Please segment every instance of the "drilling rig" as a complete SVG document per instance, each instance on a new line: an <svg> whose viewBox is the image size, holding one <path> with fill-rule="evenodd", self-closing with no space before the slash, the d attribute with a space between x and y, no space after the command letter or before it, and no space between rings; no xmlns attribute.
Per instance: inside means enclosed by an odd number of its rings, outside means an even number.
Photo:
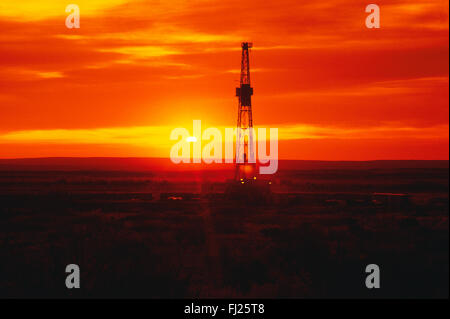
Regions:
<svg viewBox="0 0 450 319"><path fill-rule="evenodd" d="M240 78L240 87L236 88L236 95L239 101L238 110L237 128L236 133L236 162L235 181L244 182L250 179L254 179L256 176L256 166L255 149L256 143L253 126L251 97L253 94L253 88L251 87L250 76L249 49L253 47L252 43L244 42L241 44L242 48L241 67Z"/></svg>
<svg viewBox="0 0 450 319"><path fill-rule="evenodd" d="M248 203L254 203L263 204L269 202L271 199L270 181L261 179L257 177L256 156L256 137L254 135L251 97L253 94L253 88L251 87L250 76L249 49L252 48L252 43L245 42L241 44L242 50L240 81L240 85L236 90L236 95L239 101L238 108L238 115L236 133L236 152L235 175L234 180L230 180L226 189L226 194L228 198L242 201Z"/></svg>

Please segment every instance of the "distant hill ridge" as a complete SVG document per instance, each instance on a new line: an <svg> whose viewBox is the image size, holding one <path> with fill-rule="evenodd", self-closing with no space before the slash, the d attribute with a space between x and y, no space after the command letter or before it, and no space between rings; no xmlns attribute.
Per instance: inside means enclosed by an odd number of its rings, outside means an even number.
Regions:
<svg viewBox="0 0 450 319"><path fill-rule="evenodd" d="M133 158L99 157L80 158L68 157L50 157L48 158L1 159L0 160L0 170L110 170L141 171L162 170L167 171L202 170L206 169L209 170L232 169L234 164L181 164L175 165L169 159L163 158ZM323 161L301 160L279 160L279 170L301 170L346 169L367 169L436 168L449 168L449 160L386 160L364 161Z"/></svg>

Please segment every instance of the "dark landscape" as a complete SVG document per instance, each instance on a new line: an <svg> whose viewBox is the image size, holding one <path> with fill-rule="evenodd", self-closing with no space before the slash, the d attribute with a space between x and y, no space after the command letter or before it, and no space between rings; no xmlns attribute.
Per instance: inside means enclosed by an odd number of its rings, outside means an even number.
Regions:
<svg viewBox="0 0 450 319"><path fill-rule="evenodd" d="M134 159L62 159L0 160L0 298L64 298L69 297L92 298L227 298L448 298L449 246L449 166L448 161L400 161L342 162L280 161L279 172L271 179L272 194L265 201L243 202L227 197L224 192L227 180L233 176L232 168L201 167L193 165L181 169L166 160ZM367 289L365 285L365 266L373 262L381 268L381 289ZM81 289L67 289L65 285L65 266L74 263L81 268Z"/></svg>

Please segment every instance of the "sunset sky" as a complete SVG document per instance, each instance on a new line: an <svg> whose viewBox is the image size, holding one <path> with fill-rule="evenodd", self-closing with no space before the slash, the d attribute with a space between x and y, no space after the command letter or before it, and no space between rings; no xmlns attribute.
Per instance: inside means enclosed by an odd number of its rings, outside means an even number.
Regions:
<svg viewBox="0 0 450 319"><path fill-rule="evenodd" d="M255 127L279 128L279 150L281 159L332 160L422 159L449 159L449 8L447 0L395 0L374 2L381 7L381 29L367 29L365 7L372 1L348 0L245 0L172 0L168 1L134 0L1 0L0 8L0 158L71 156L168 157L173 142L169 138L172 129L182 126L192 131L192 120L202 120L202 127L234 127L237 117L237 100L234 89L239 85L240 43L245 40L255 43L250 55L253 88L253 116ZM71 3L79 4L81 12L81 29L67 29L65 6Z"/></svg>

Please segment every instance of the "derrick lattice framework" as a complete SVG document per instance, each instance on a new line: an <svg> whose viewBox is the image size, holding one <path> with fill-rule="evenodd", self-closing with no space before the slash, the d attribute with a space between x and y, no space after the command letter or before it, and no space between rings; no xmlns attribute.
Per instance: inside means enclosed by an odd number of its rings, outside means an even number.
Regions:
<svg viewBox="0 0 450 319"><path fill-rule="evenodd" d="M252 43L244 42L242 45L241 71L240 76L240 87L236 88L236 95L239 100L236 136L236 172L235 176L236 180L242 181L248 179L253 178L255 173L255 145L253 125L252 110L251 97L253 94L253 88L251 87L250 76L249 50L252 46Z"/></svg>

